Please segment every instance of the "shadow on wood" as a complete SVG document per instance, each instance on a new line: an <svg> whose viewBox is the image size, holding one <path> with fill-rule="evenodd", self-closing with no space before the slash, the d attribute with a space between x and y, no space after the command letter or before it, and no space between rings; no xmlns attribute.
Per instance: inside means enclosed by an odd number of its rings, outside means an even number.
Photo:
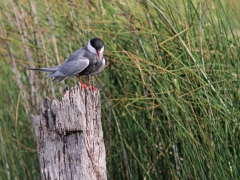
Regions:
<svg viewBox="0 0 240 180"><path fill-rule="evenodd" d="M90 180L106 180L106 163L105 156L106 158L101 121L101 104L99 91L93 91L89 88L82 90L80 86L76 86L70 90L65 89L61 103L57 100L51 101L48 97L41 108L40 115L32 116L32 120L35 131L37 144L37 148L41 171L41 179L44 180Z"/></svg>

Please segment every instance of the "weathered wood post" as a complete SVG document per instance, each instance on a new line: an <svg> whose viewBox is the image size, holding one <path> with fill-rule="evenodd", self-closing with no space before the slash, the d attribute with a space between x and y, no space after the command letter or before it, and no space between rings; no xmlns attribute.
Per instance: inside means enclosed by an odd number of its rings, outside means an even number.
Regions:
<svg viewBox="0 0 240 180"><path fill-rule="evenodd" d="M35 131L39 161L41 170L41 180L106 180L106 159L101 120L101 104L99 91L94 91L88 88L83 91L80 86L76 86L70 90L66 89L62 98L62 102L55 100L51 101L48 97L41 108L40 115L32 116L32 120Z"/></svg>

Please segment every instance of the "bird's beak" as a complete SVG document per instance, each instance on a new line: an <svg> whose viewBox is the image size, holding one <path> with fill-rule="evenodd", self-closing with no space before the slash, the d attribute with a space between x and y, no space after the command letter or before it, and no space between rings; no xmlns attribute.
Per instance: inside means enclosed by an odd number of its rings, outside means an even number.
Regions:
<svg viewBox="0 0 240 180"><path fill-rule="evenodd" d="M100 51L97 51L98 58L100 59Z"/></svg>

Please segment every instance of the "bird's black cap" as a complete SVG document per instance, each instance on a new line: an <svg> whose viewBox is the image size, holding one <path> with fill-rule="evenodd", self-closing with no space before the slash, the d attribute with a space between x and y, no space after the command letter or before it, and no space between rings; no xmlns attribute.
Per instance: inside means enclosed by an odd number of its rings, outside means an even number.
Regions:
<svg viewBox="0 0 240 180"><path fill-rule="evenodd" d="M100 49L101 51L101 49L104 45L103 41L99 38L95 38L91 40L90 41L91 46L95 48L95 49L99 51Z"/></svg>

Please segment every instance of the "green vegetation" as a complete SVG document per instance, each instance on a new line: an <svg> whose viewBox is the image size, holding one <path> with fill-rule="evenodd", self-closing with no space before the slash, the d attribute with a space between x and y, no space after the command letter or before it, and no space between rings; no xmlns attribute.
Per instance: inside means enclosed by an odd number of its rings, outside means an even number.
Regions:
<svg viewBox="0 0 240 180"><path fill-rule="evenodd" d="M240 8L238 0L208 0L200 2L196 0L130 1L121 0L113 1L47 1L39 0L5 1L1 0L0 5L0 39L1 43L0 54L0 179L6 180L39 179L39 171L35 140L30 115L39 113L39 106L46 96L60 99L63 88L67 85L71 87L77 82L77 78L70 78L62 83L53 82L45 78L45 74L27 71L28 67L42 67L59 65L73 52L86 44L90 38L97 36L105 41L105 57L107 64L103 73L99 76L94 78L94 84L101 91L102 107L102 119L107 156L108 180L167 179L240 179L240 153L239 93L239 61L240 21L239 14Z"/></svg>

